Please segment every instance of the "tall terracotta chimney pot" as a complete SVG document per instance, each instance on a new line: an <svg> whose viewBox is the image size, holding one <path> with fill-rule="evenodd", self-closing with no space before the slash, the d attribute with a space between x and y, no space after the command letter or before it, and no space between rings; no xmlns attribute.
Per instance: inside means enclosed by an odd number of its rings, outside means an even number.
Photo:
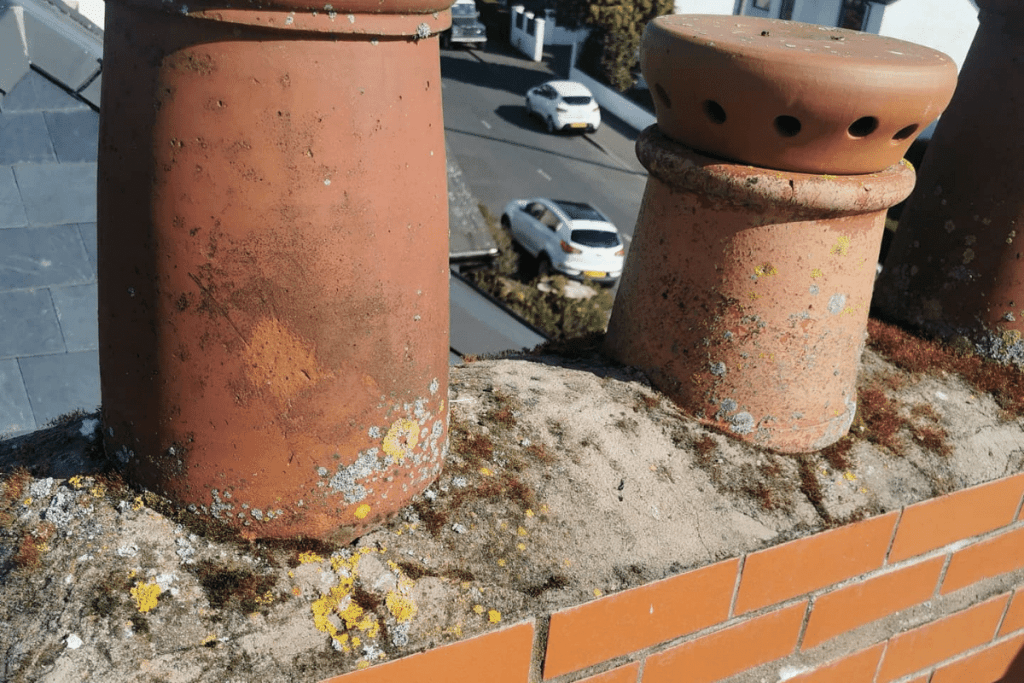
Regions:
<svg viewBox="0 0 1024 683"><path fill-rule="evenodd" d="M1024 367L1024 265L1021 242L1024 231L1024 130L1024 71L1024 4L1007 0L980 0L979 26L961 72L959 85L949 107L937 125L921 167L920 183L904 209L873 300L881 315L948 341L966 341L983 356Z"/></svg>
<svg viewBox="0 0 1024 683"><path fill-rule="evenodd" d="M451 24L447 1L354 0L332 3L111 0L107 2L99 164L98 215L101 377L107 452L122 462L129 478L249 537L315 537L346 543L396 512L438 475L447 440L448 304L447 197L437 32Z"/></svg>

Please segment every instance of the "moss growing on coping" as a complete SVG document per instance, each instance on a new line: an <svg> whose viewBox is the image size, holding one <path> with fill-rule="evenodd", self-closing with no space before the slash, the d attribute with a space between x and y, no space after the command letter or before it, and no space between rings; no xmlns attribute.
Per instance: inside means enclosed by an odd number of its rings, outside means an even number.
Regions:
<svg viewBox="0 0 1024 683"><path fill-rule="evenodd" d="M246 613L258 612L274 598L272 591L277 579L271 575L259 575L249 567L220 565L209 560L204 560L187 567L197 578L203 589L212 608L219 610L234 608Z"/></svg>
<svg viewBox="0 0 1024 683"><path fill-rule="evenodd" d="M8 527L15 521L17 508L22 506L27 499L28 493L28 486L32 479L31 475L26 468L18 468L6 477L0 479L0 527Z"/></svg>
<svg viewBox="0 0 1024 683"><path fill-rule="evenodd" d="M855 440L853 436L847 435L831 445L820 451L821 457L825 459L834 470L841 471L849 470L853 468L854 464L849 455Z"/></svg>
<svg viewBox="0 0 1024 683"><path fill-rule="evenodd" d="M869 345L895 365L911 373L936 373L946 372L959 375L980 393L991 394L998 404L1006 413L1005 418L1024 416L1024 374L1020 369L983 358L969 351L915 336L895 326L871 318L868 323Z"/></svg>
<svg viewBox="0 0 1024 683"><path fill-rule="evenodd" d="M859 435L889 450L895 454L903 454L897 436L899 430L907 425L907 421L899 415L898 405L881 389L874 385L858 388L858 405L853 425Z"/></svg>

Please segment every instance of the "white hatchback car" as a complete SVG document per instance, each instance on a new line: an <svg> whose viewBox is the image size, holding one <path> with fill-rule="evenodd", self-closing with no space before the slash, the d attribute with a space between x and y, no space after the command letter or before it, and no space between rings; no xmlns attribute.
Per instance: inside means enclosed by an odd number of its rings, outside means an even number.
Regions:
<svg viewBox="0 0 1024 683"><path fill-rule="evenodd" d="M526 107L529 114L539 117L545 124L549 133L556 130L573 129L597 130L601 122L600 108L588 88L577 82L556 79L530 89L526 94Z"/></svg>
<svg viewBox="0 0 1024 683"><path fill-rule="evenodd" d="M538 269L541 276L556 271L571 278L581 280L586 279L605 284L614 284L621 275L625 252L624 245L617 229L607 217L590 204L540 198L513 200L505 206L501 220L503 226L510 230L512 239L530 254L538 259Z"/></svg>

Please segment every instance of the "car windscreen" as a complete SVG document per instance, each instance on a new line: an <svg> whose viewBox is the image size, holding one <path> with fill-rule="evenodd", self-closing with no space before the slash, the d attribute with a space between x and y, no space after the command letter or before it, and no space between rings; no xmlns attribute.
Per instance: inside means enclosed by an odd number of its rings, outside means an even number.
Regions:
<svg viewBox="0 0 1024 683"><path fill-rule="evenodd" d="M574 202L563 200L555 200L555 204L572 220L581 220L606 221L605 217L587 203Z"/></svg>
<svg viewBox="0 0 1024 683"><path fill-rule="evenodd" d="M563 98L566 103L570 105L586 105L591 102L591 98L587 96L564 96Z"/></svg>
<svg viewBox="0 0 1024 683"><path fill-rule="evenodd" d="M477 13L475 5L467 4L456 4L451 7L451 12L453 16L475 17Z"/></svg>
<svg viewBox="0 0 1024 683"><path fill-rule="evenodd" d="M621 244L617 234L612 232L597 230L580 229L572 231L570 237L571 241L584 246L593 247L615 247Z"/></svg>

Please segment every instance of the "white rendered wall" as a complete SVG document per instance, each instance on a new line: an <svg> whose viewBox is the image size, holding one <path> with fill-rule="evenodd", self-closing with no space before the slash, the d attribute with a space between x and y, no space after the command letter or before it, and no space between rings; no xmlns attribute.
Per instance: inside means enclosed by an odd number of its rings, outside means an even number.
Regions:
<svg viewBox="0 0 1024 683"><path fill-rule="evenodd" d="M735 0L675 0L674 11L677 14L721 14L730 15L734 13L735 7Z"/></svg>
<svg viewBox="0 0 1024 683"><path fill-rule="evenodd" d="M906 40L939 50L949 55L956 63L959 69L963 64L978 25L976 6L969 0L899 0L885 9L879 30L880 35Z"/></svg>

